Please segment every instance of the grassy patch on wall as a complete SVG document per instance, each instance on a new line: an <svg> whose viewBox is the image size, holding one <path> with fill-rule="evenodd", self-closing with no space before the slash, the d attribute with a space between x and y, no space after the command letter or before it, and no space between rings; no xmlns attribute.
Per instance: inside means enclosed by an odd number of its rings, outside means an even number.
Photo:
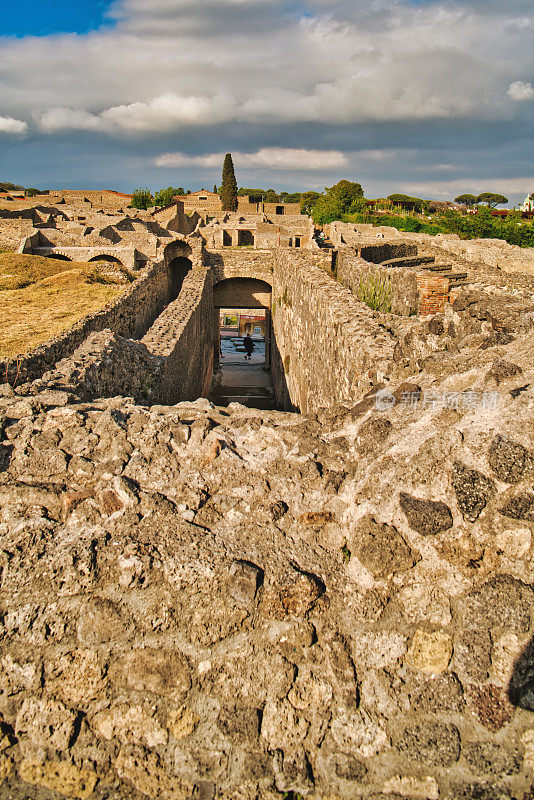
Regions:
<svg viewBox="0 0 534 800"><path fill-rule="evenodd" d="M87 280L95 269L95 263L80 263L12 253L0 254L0 305L2 312L0 319L0 358L11 357L22 354L66 330L87 315L94 313L123 293L126 286L115 284L91 283Z"/></svg>
<svg viewBox="0 0 534 800"><path fill-rule="evenodd" d="M387 312L391 312L391 287L390 282L386 277L370 274L365 277L360 277L357 295L359 299L372 309L378 311Z"/></svg>

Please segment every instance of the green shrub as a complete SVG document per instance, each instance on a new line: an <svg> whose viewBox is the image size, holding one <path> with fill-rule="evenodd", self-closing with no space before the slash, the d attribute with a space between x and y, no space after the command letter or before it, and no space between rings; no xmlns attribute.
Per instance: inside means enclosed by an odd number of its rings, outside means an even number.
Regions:
<svg viewBox="0 0 534 800"><path fill-rule="evenodd" d="M153 204L153 198L149 189L146 186L144 189L142 188L137 189L133 192L132 197L130 204L134 208L146 210Z"/></svg>
<svg viewBox="0 0 534 800"><path fill-rule="evenodd" d="M372 309L378 311L387 312L391 312L391 287L389 279L375 274L370 274L366 277L360 277L358 291L357 295L359 299Z"/></svg>
<svg viewBox="0 0 534 800"><path fill-rule="evenodd" d="M360 223L370 223L377 226L386 226L393 227L401 231L426 233L432 235L440 233L449 234L456 234L462 239L485 238L501 239L511 244L523 247L534 247L534 224L522 221L519 215L513 214L504 219L492 216L490 208L480 208L476 215L463 215L451 210L435 216L430 223L410 216L400 216L393 214L365 214L359 213L347 215L341 215L337 218L347 222Z"/></svg>

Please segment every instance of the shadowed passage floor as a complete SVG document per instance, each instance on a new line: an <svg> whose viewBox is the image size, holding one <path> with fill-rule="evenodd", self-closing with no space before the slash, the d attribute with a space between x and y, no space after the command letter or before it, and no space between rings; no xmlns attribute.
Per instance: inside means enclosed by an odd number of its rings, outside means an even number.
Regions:
<svg viewBox="0 0 534 800"><path fill-rule="evenodd" d="M274 389L270 371L264 368L265 354L265 342L263 337L253 336L255 348L250 360L244 360L246 354L242 338L237 336L221 338L221 355L220 364L221 376L220 383L214 393L213 400L217 405L226 406L232 402L237 402L248 407L268 410L276 408Z"/></svg>

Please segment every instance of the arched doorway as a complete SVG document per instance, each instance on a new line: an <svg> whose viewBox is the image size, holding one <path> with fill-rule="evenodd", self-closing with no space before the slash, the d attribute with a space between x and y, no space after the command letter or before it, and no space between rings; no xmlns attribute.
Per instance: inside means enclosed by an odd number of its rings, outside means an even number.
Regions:
<svg viewBox="0 0 534 800"><path fill-rule="evenodd" d="M186 275L192 269L192 263L190 259L182 256L180 256L173 259L169 262L168 267L170 278L170 299L171 301L177 298Z"/></svg>
<svg viewBox="0 0 534 800"><path fill-rule="evenodd" d="M192 253L192 249L185 241L175 240L167 245L164 250L164 257L169 278L169 303L176 299L179 293L185 277L192 267L192 262L190 257Z"/></svg>
<svg viewBox="0 0 534 800"><path fill-rule="evenodd" d="M225 308L245 308L249 309L258 308L270 309L272 287L267 282L255 278L241 277L236 277L223 280L216 284L214 288L214 305L216 309Z"/></svg>
<svg viewBox="0 0 534 800"><path fill-rule="evenodd" d="M214 365L217 372L213 400L217 405L227 405L231 402L237 402L252 407L266 409L275 407L275 394L270 371L271 349L271 325L270 312L272 287L269 283L255 278L238 277L222 280L214 286L214 315L213 319L214 341ZM246 348L246 336L251 337L253 344L252 354Z"/></svg>

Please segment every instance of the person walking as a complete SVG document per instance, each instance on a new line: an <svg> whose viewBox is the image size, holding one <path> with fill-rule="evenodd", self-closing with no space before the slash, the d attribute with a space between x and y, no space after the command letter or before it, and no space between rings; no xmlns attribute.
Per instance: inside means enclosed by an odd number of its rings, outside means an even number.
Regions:
<svg viewBox="0 0 534 800"><path fill-rule="evenodd" d="M252 339L248 333L243 340L243 344L245 348L246 352L244 359L249 361L254 350L254 343Z"/></svg>

